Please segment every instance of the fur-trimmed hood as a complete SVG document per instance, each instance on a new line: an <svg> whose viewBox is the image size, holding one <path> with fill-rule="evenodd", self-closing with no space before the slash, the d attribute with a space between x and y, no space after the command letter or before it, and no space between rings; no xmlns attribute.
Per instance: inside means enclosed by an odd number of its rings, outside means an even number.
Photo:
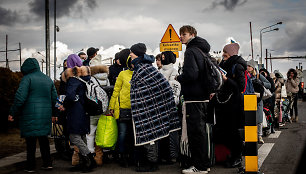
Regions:
<svg viewBox="0 0 306 174"><path fill-rule="evenodd" d="M108 73L108 67L105 65L100 65L98 66L91 66L93 67L84 66L71 68L67 68L61 75L64 82L68 82L66 81L71 77L76 76L80 77L83 76L94 75L100 73Z"/></svg>

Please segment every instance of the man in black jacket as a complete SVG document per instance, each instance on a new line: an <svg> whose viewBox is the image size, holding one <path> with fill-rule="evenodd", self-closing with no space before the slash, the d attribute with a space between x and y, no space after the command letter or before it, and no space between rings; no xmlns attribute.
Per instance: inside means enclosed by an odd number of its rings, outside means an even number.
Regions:
<svg viewBox="0 0 306 174"><path fill-rule="evenodd" d="M191 26L187 25L180 28L180 34L181 42L186 45L186 50L184 56L184 60L183 73L176 78L180 83L182 88L182 92L185 101L201 101L208 100L210 93L207 87L207 74L208 74L205 61L206 61L200 50L205 54L208 54L210 50L210 46L206 40L200 37L197 37L197 32L195 28ZM186 115L188 139L191 155L192 166L188 169L183 170L182 173L208 173L210 170L210 166L208 156L208 150L207 133L205 129L205 125L207 121L207 103L201 102L194 102L186 104Z"/></svg>

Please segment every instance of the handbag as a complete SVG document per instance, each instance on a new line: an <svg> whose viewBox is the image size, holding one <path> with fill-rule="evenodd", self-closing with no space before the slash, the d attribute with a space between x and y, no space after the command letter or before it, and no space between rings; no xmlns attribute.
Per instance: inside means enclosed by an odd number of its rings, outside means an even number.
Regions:
<svg viewBox="0 0 306 174"><path fill-rule="evenodd" d="M264 100L270 98L272 96L272 92L271 94L270 90L266 89L263 85L264 91L262 99Z"/></svg>
<svg viewBox="0 0 306 174"><path fill-rule="evenodd" d="M124 109L120 108L119 117L119 121L127 121L132 119L131 109Z"/></svg>

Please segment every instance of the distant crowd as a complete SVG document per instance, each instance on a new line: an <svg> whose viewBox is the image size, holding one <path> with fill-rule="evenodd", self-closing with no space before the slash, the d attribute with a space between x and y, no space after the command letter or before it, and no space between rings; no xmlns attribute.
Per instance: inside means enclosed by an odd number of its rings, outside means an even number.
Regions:
<svg viewBox="0 0 306 174"><path fill-rule="evenodd" d="M264 144L263 136L274 133L277 128L284 126L286 122L298 122L297 94L299 90L299 78L296 69L289 69L286 81L280 71L268 72L265 68L260 68L254 60L246 61L238 54L240 47L238 43L231 43L224 46L222 60L218 61L210 56L210 44L204 39L198 36L195 28L189 25L181 26L179 31L181 42L186 45L183 68L179 70L175 69L176 55L170 51L162 52L155 57L146 53L147 49L145 43L138 43L115 54L112 66L101 65L102 57L98 53L99 49L90 46L86 53L72 54L63 62L64 69L61 74L59 91L57 92L51 79L40 71L38 61L34 58L27 58L20 69L24 76L21 81L8 117L8 121L14 121L14 117L19 117L20 123L21 137L26 139L27 149L27 157L26 172L36 172L35 155L36 141L39 141L43 163L42 170L53 170L48 136L52 131L56 148L63 159L71 160L72 166L69 170L74 171L91 172L98 166L113 161L125 168L133 166L136 172L153 172L158 170L160 165L170 165L179 162L183 173L208 173L215 163L220 163L229 168L241 167L244 136L240 133L244 126L244 95L253 94L257 96L257 107L256 116L258 131L258 143ZM55 133L56 129L63 129L62 133ZM102 132L114 130L114 134ZM113 121L114 125L109 124L106 120ZM157 67L153 66L154 61Z"/></svg>

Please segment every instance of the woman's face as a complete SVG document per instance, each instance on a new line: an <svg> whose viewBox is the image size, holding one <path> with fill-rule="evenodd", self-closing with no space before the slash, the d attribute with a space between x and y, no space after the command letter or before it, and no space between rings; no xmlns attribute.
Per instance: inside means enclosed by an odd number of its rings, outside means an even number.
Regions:
<svg viewBox="0 0 306 174"><path fill-rule="evenodd" d="M138 57L137 55L136 55L132 52L130 52L129 56L131 57L131 61L132 60Z"/></svg>
<svg viewBox="0 0 306 174"><path fill-rule="evenodd" d="M225 61L229 59L230 57L230 55L226 52L224 50L222 57L223 55L223 60L225 60Z"/></svg>
<svg viewBox="0 0 306 174"><path fill-rule="evenodd" d="M252 73L254 69L254 68L248 65L247 67L247 71L250 73Z"/></svg>
<svg viewBox="0 0 306 174"><path fill-rule="evenodd" d="M289 75L291 79L292 78L294 77L294 73L292 72L291 71Z"/></svg>

